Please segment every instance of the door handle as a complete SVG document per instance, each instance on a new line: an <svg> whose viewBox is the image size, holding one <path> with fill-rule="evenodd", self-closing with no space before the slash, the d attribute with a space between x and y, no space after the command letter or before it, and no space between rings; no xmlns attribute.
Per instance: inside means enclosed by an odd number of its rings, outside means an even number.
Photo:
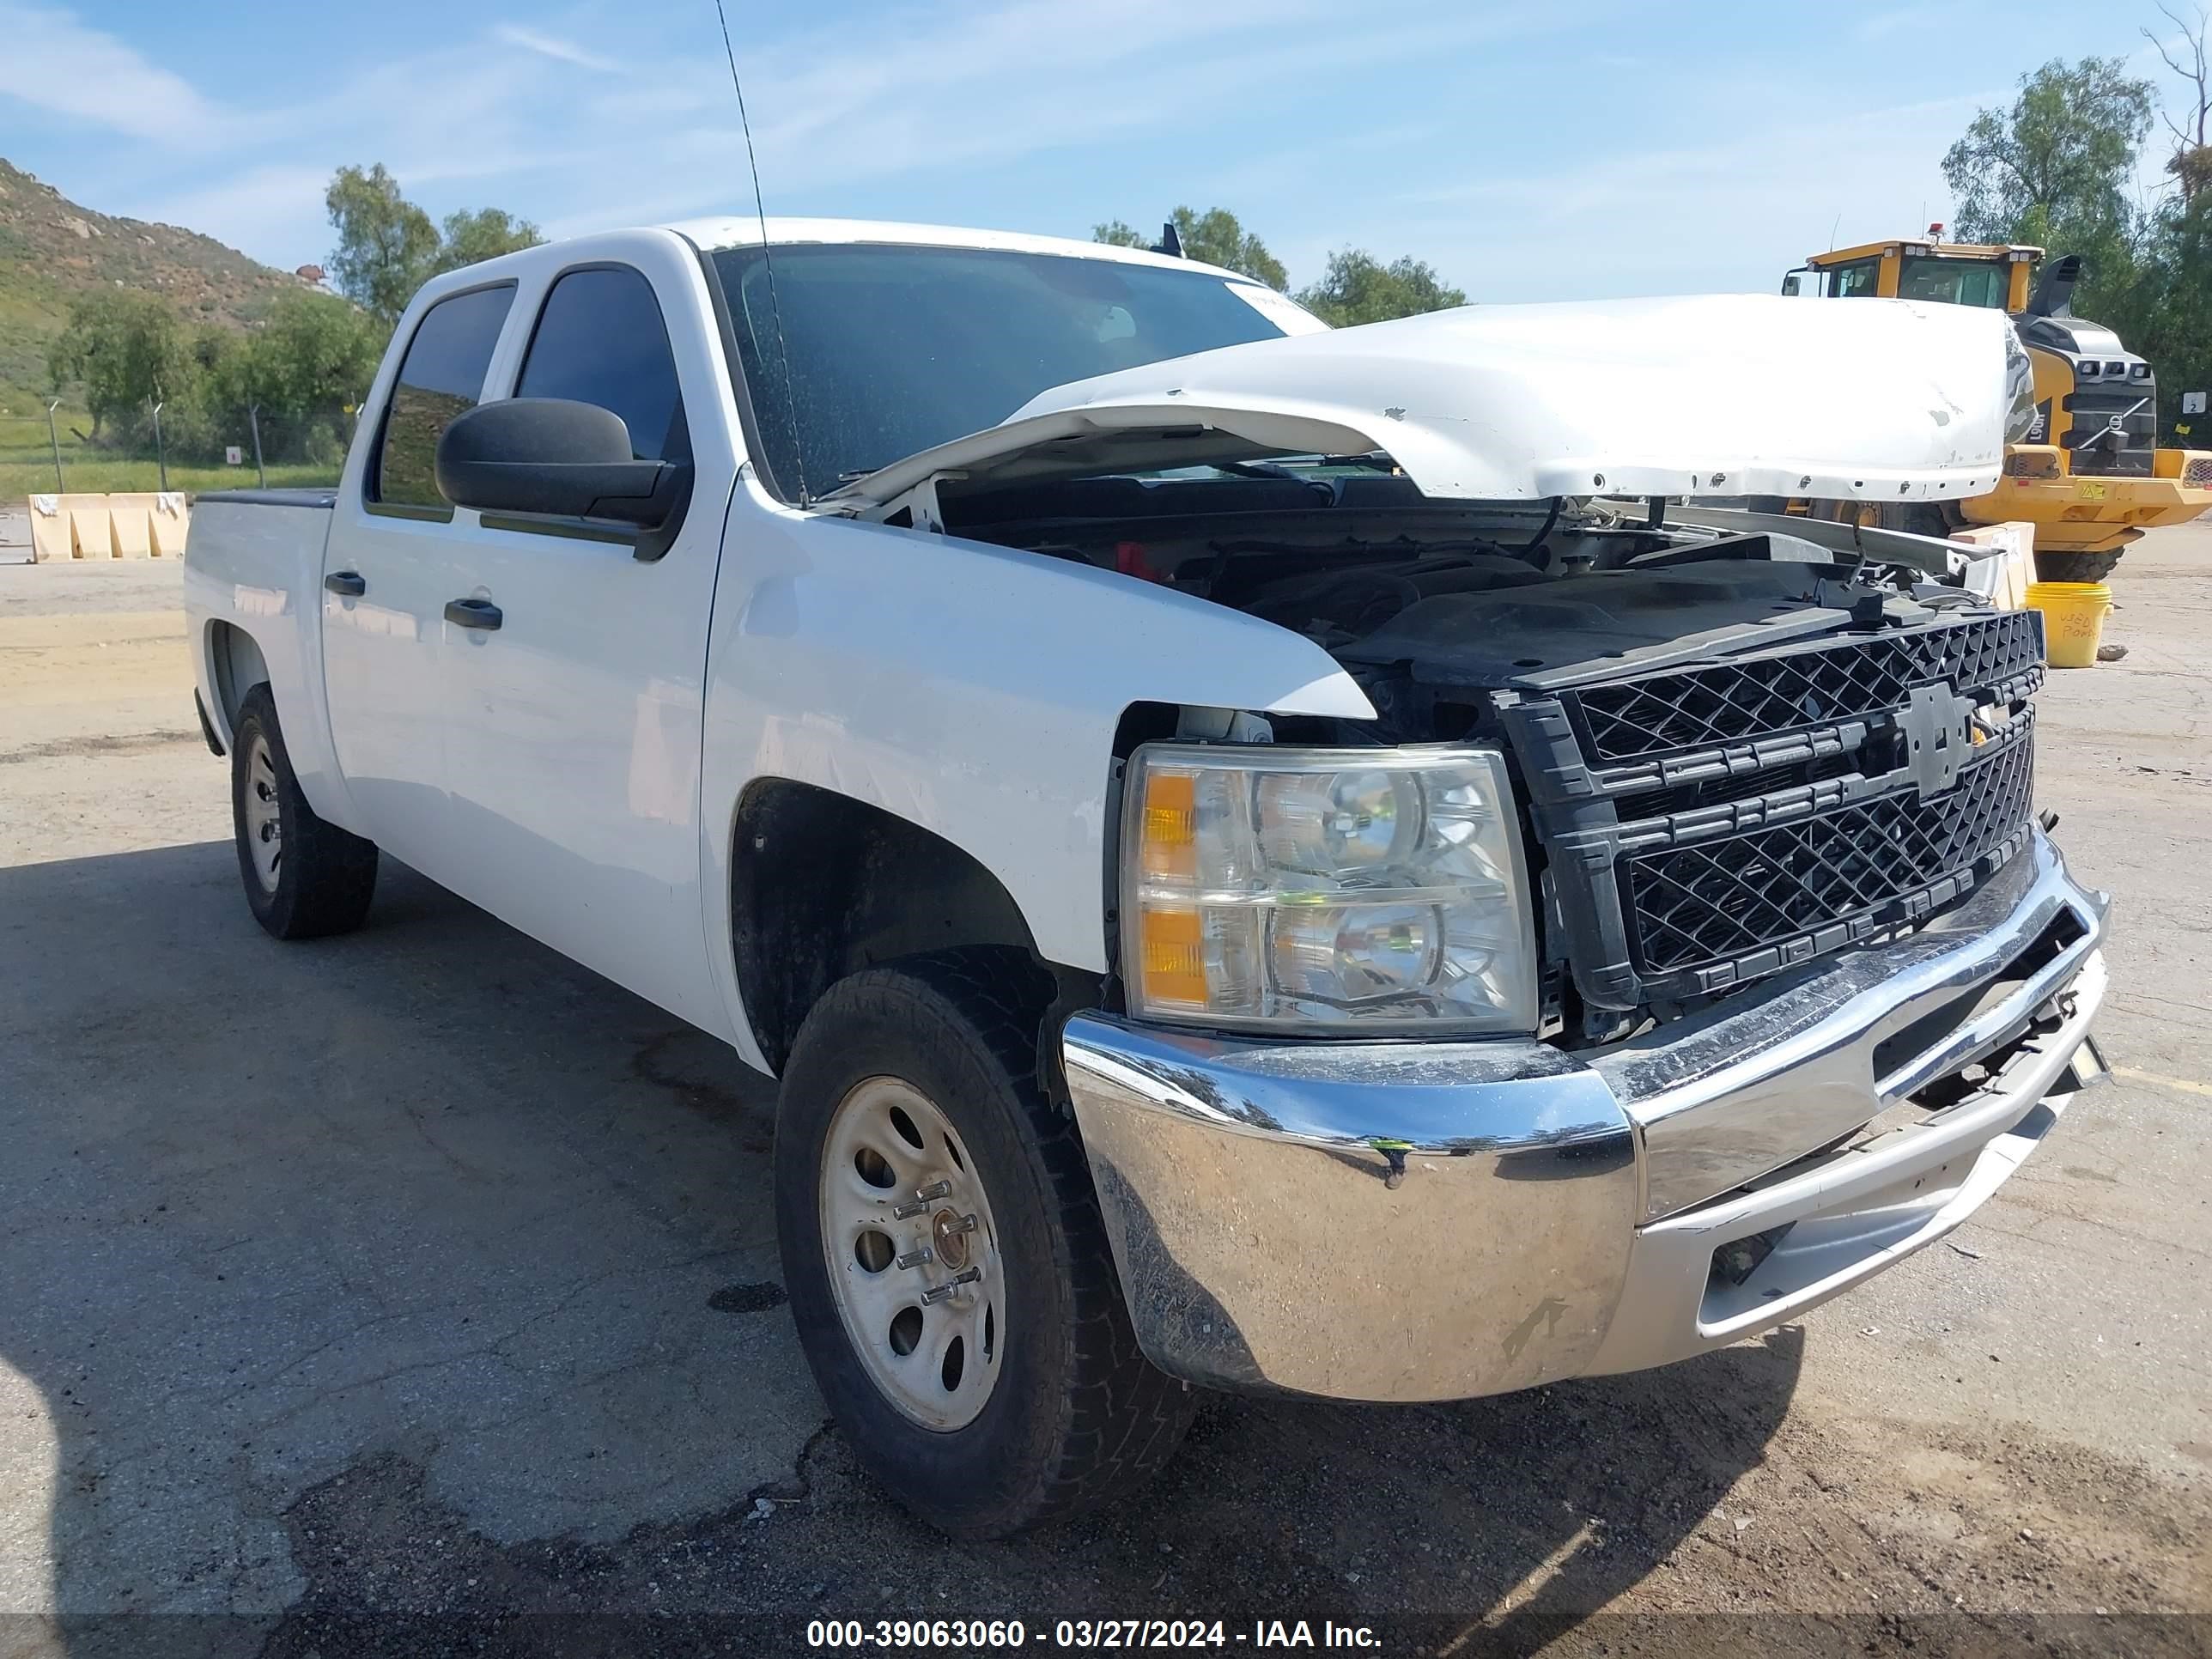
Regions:
<svg viewBox="0 0 2212 1659"><path fill-rule="evenodd" d="M472 599L448 600L444 608L445 620L464 628L483 630L497 630L503 621L501 610L489 600Z"/></svg>
<svg viewBox="0 0 2212 1659"><path fill-rule="evenodd" d="M324 586L331 593L345 597L360 597L365 593L366 585L364 578L351 570L330 573L325 577Z"/></svg>

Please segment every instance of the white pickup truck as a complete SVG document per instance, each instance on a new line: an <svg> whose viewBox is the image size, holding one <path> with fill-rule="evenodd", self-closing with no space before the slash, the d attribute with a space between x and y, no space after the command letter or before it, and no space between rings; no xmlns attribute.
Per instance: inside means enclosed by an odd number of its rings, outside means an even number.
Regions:
<svg viewBox="0 0 2212 1659"><path fill-rule="evenodd" d="M1929 501L1989 490L2018 401L2006 320L1972 308L1736 297L1463 310L1335 332L1244 277L1162 255L1022 236L834 222L710 222L571 240L436 278L401 319L335 489L203 496L185 568L199 698L211 748L231 757L240 867L254 915L279 939L343 932L368 920L380 850L706 1031L781 1082L774 1180L787 1293L819 1386L865 1465L915 1510L956 1534L1001 1534L1130 1488L1171 1453L1201 1387L1376 1401L1454 1400L1672 1362L1785 1322L1945 1233L1990 1195L2102 1069L2087 1033L2104 988L2105 898L2076 884L2030 813L2038 619L1985 606L1948 543L1697 505L1712 495Z"/></svg>

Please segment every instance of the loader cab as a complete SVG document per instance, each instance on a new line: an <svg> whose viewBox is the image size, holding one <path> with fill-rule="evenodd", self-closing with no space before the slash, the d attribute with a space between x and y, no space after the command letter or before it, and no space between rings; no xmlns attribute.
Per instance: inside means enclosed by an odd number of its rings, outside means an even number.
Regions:
<svg viewBox="0 0 2212 1659"><path fill-rule="evenodd" d="M1941 226L1931 226L1929 240L1896 239L1820 253L1784 276L1782 294L1806 297L1885 297L1973 306L2017 313L2027 306L2033 268L2042 249L2025 245L1954 244L1939 240Z"/></svg>

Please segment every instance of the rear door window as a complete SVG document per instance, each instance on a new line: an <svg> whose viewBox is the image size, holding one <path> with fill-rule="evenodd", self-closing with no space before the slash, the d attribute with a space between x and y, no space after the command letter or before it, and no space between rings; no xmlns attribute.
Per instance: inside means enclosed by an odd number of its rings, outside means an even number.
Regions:
<svg viewBox="0 0 2212 1659"><path fill-rule="evenodd" d="M490 360L514 298L514 288L508 284L464 293L439 301L425 312L406 350L387 409L373 477L368 481L367 497L374 504L450 520L452 508L437 490L434 462L438 441L451 422L478 403Z"/></svg>
<svg viewBox="0 0 2212 1659"><path fill-rule="evenodd" d="M688 462L691 455L672 349L650 282L635 268L609 266L571 270L555 283L540 313L516 389L516 397L562 398L599 405L621 417L629 431L634 459Z"/></svg>

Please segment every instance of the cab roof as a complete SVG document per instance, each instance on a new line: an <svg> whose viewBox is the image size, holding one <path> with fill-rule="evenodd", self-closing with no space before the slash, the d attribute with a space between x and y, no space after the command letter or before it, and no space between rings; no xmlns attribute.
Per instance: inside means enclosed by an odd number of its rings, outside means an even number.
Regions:
<svg viewBox="0 0 2212 1659"><path fill-rule="evenodd" d="M1920 257L1933 257L2005 264L2018 259L2035 260L2045 252L2039 246L1950 243L1923 238L1893 238L1809 256L1806 262L1810 268L1820 270L1900 252Z"/></svg>
<svg viewBox="0 0 2212 1659"><path fill-rule="evenodd" d="M755 216L729 216L677 222L661 227L684 236L705 251L767 245L871 243L1004 251L1116 261L1173 270L1201 271L1249 283L1258 279L1188 258L1106 243L1015 232L853 219L769 216L764 222Z"/></svg>

